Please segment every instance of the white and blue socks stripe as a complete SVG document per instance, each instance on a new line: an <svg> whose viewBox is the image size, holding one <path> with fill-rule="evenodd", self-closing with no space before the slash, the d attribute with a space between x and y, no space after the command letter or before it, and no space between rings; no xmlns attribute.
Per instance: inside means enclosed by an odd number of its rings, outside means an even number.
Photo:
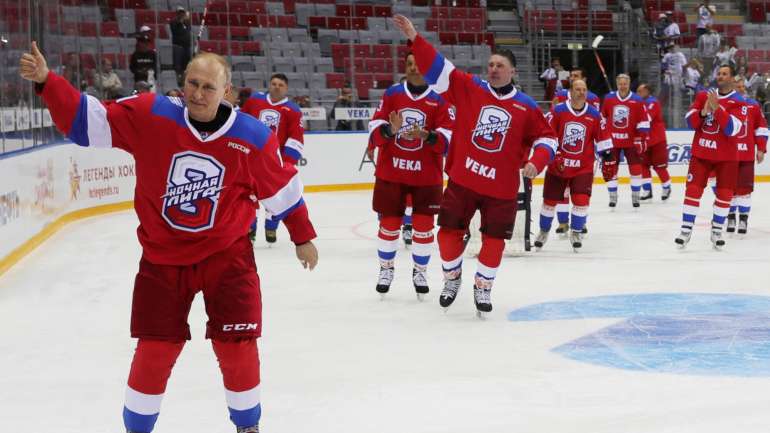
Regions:
<svg viewBox="0 0 770 433"><path fill-rule="evenodd" d="M571 216L571 227L570 227L573 232L582 232L585 226L587 219L588 206L573 206Z"/></svg>
<svg viewBox="0 0 770 433"><path fill-rule="evenodd" d="M549 232L551 228L554 217L555 207L550 205L543 204L540 214L540 230L544 232Z"/></svg>

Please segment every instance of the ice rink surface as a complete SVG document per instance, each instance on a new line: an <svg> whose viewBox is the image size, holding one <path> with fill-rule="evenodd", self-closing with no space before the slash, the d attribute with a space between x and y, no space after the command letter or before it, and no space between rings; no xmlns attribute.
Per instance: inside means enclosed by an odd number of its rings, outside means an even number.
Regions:
<svg viewBox="0 0 770 433"><path fill-rule="evenodd" d="M610 213L603 185L595 188L583 253L574 254L567 242L552 235L543 251L504 260L491 296L495 309L485 322L475 318L471 288L476 259L465 259L465 282L458 299L446 315L437 304L442 279L437 250L429 267L430 293L425 303L417 302L411 282L411 259L406 249L399 250L392 293L382 302L374 290L378 269L376 254L376 218L370 209L370 192L315 193L305 196L319 235L320 266L313 272L302 271L283 227L276 247L267 248L261 239L256 247L264 300L264 336L261 340L263 433L445 433L574 432L599 433L768 432L770 417L770 184L758 185L748 237L728 240L723 252L712 251L708 238L712 194L706 192L693 240L685 251L676 250L673 240L680 222L682 190L680 183L668 203L660 203L657 184L655 201L633 212L627 185L622 187L619 208ZM88 219L63 229L0 279L0 432L106 433L123 431L121 414L125 384L135 342L128 337L131 290L140 254L133 211ZM189 318L194 339L186 346L170 379L156 433L231 433L220 376L210 344L203 339L205 316L199 295ZM534 211L540 208L539 188L535 190Z"/></svg>

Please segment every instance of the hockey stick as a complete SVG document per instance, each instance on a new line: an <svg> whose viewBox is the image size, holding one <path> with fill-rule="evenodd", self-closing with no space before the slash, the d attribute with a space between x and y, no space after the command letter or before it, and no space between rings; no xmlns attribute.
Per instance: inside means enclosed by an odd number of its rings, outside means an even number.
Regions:
<svg viewBox="0 0 770 433"><path fill-rule="evenodd" d="M199 51L200 41L202 38L206 25L206 20L208 11L209 1L206 1L206 4L204 5L204 9L196 41L194 53L196 53Z"/></svg>
<svg viewBox="0 0 770 433"><path fill-rule="evenodd" d="M604 35L597 35L595 39L594 39L592 43L592 47L594 55L603 77L608 87L608 91L612 91L612 87L606 73L605 68L601 59L598 53L598 47L604 38Z"/></svg>

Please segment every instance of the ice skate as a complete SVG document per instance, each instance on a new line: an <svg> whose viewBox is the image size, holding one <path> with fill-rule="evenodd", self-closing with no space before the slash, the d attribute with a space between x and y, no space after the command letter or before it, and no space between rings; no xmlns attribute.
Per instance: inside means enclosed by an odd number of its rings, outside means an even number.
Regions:
<svg viewBox="0 0 770 433"><path fill-rule="evenodd" d="M237 433L259 433L259 426L257 425L253 425L255 426L237 428Z"/></svg>
<svg viewBox="0 0 770 433"><path fill-rule="evenodd" d="M663 201L667 201L669 198L671 194L671 189L670 187L668 188L662 188L661 196L661 200Z"/></svg>
<svg viewBox="0 0 770 433"><path fill-rule="evenodd" d="M402 228L402 238L406 246L410 246L412 243L413 231L412 233L413 228L411 224L404 224Z"/></svg>
<svg viewBox="0 0 770 433"><path fill-rule="evenodd" d="M534 242L534 245L537 251L541 250L545 244L548 238L549 234L549 232L544 231L540 231L537 236Z"/></svg>
<svg viewBox="0 0 770 433"><path fill-rule="evenodd" d="M609 207L614 208L617 206L618 196L618 195L617 191L613 191L609 192Z"/></svg>
<svg viewBox="0 0 770 433"><path fill-rule="evenodd" d="M675 238L675 242L679 247L680 249L684 249L689 242L691 238L692 234L692 230L682 230L679 235Z"/></svg>
<svg viewBox="0 0 770 433"><path fill-rule="evenodd" d="M640 192L638 191L633 191L632 194L632 206L635 208L639 208L640 206Z"/></svg>
<svg viewBox="0 0 770 433"><path fill-rule="evenodd" d="M276 243L277 239L277 235L276 230L270 230L266 229L265 232L265 239L268 244L271 244Z"/></svg>
<svg viewBox="0 0 770 433"><path fill-rule="evenodd" d="M555 229L556 234L558 234L560 239L566 239L568 232L569 228L569 224L567 223L559 223L559 224L556 230Z"/></svg>
<svg viewBox="0 0 770 433"><path fill-rule="evenodd" d="M444 287L439 299L440 306L447 310L455 300L460 288L462 281L461 274L461 270L457 270L448 272L444 271Z"/></svg>
<svg viewBox="0 0 770 433"><path fill-rule="evenodd" d="M722 238L722 233L721 229L712 228L710 239L712 243L713 248L718 251L721 251L726 242Z"/></svg>
<svg viewBox="0 0 770 433"><path fill-rule="evenodd" d="M579 251L582 247L582 233L574 230L570 232L570 242L573 248L574 252L579 252Z"/></svg>
<svg viewBox="0 0 770 433"><path fill-rule="evenodd" d="M412 277L414 286L416 293L417 299L422 302L425 298L425 295L429 292L429 288L427 283L426 272L426 266L415 265L413 269L413 273Z"/></svg>
<svg viewBox="0 0 770 433"><path fill-rule="evenodd" d="M483 287L481 288L474 284L474 301L477 311L477 316L481 319L485 319L488 313L492 311L491 296L491 284L482 284L482 286L486 285L487 287Z"/></svg>
<svg viewBox="0 0 770 433"><path fill-rule="evenodd" d="M383 266L381 265L379 277L376 288L376 291L381 294L381 298L384 299L385 295L389 291L394 275L394 269L391 262L391 266Z"/></svg>
<svg viewBox="0 0 770 433"><path fill-rule="evenodd" d="M647 191L646 189L643 194L640 195L640 200L644 202L645 201L652 201L653 197L653 194L651 190Z"/></svg>
<svg viewBox="0 0 770 433"><path fill-rule="evenodd" d="M727 219L726 232L729 233L734 233L736 230L736 214L734 213L729 213Z"/></svg>
<svg viewBox="0 0 770 433"><path fill-rule="evenodd" d="M744 235L747 234L748 222L748 215L746 214L741 214L739 218L737 229L737 233L740 235Z"/></svg>
<svg viewBox="0 0 770 433"><path fill-rule="evenodd" d="M584 235L588 234L588 231L587 226L584 226L582 230L581 231L582 234Z"/></svg>

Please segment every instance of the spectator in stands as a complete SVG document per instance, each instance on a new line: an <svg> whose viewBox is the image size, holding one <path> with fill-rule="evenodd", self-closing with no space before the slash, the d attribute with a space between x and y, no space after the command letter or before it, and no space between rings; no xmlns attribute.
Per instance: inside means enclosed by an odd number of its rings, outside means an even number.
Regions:
<svg viewBox="0 0 770 433"><path fill-rule="evenodd" d="M102 68L101 73L97 74L96 79L96 87L101 93L103 99L116 99L123 96L123 92L122 83L120 79L113 69L111 60L107 58L102 58Z"/></svg>
<svg viewBox="0 0 770 433"><path fill-rule="evenodd" d="M703 73L703 67L696 58L692 58L687 64L684 73L684 84L686 90L690 96L694 96L698 91L702 90L701 78Z"/></svg>
<svg viewBox="0 0 770 433"><path fill-rule="evenodd" d="M698 20L697 24L696 35L699 37L704 34L708 32L710 27L714 25L714 17L716 14L716 10L715 6L711 5L709 0L703 0L705 1L695 8Z"/></svg>
<svg viewBox="0 0 770 433"><path fill-rule="evenodd" d="M77 53L68 53L65 60L62 65L61 74L64 78L74 86L78 87L79 79L79 58Z"/></svg>
<svg viewBox="0 0 770 433"><path fill-rule="evenodd" d="M680 51L676 45L666 48L666 53L662 60L662 68L664 75L664 91L669 94L673 94L673 93L681 90L683 86L682 78L683 78L684 67L687 63L686 56Z"/></svg>
<svg viewBox="0 0 770 433"><path fill-rule="evenodd" d="M340 94L332 107L331 119L335 119L335 112L337 108L345 108L358 107L359 103L355 101L352 87L350 83L346 82L340 90ZM362 120L353 121L351 120L337 120L335 130L340 131L359 131L364 129L363 122Z"/></svg>
<svg viewBox="0 0 770 433"><path fill-rule="evenodd" d="M669 24L664 30L664 36L666 41L664 46L672 46L679 42L679 40L681 33L679 26L672 18L674 13L668 10L665 14L667 20Z"/></svg>
<svg viewBox="0 0 770 433"><path fill-rule="evenodd" d="M175 18L171 21L170 25L172 44L174 69L177 75L177 79L180 85L182 84L182 79L184 71L190 59L191 51L191 34L190 15L183 6L178 6Z"/></svg>
<svg viewBox="0 0 770 433"><path fill-rule="evenodd" d="M697 55L701 62L703 63L705 70L710 71L712 70L715 57L721 46L721 37L719 33L715 31L709 23L706 28L706 32L700 35L697 41Z"/></svg>
<svg viewBox="0 0 770 433"><path fill-rule="evenodd" d="M150 49L148 45L144 44L137 44L135 52L131 55L130 64L130 69L134 76L134 81L144 81L153 84L155 78L158 77L157 56L156 52ZM152 80L150 79L150 75L152 75Z"/></svg>
<svg viewBox="0 0 770 433"><path fill-rule="evenodd" d="M718 51L715 56L714 65L712 69L709 81L711 82L716 81L716 75L719 68L724 65L729 65L736 69L735 56L737 49L734 47L729 47L729 46L726 40L723 40Z"/></svg>
<svg viewBox="0 0 770 433"><path fill-rule="evenodd" d="M756 98L760 104L765 109L764 105L770 101L770 72L765 72L760 80L756 90Z"/></svg>
<svg viewBox="0 0 770 433"><path fill-rule="evenodd" d="M136 49L138 50L140 46L145 47L150 50L155 50L154 41L154 37L152 33L152 29L148 26L142 25L139 30L140 31L136 33L135 37L137 41L136 44Z"/></svg>
<svg viewBox="0 0 770 433"><path fill-rule="evenodd" d="M541 73L539 80L543 82L545 90L544 99L549 101L553 99L557 91L561 90L562 88L559 78L559 73L565 70L561 65L559 57L556 57L551 60L551 66Z"/></svg>
<svg viewBox="0 0 770 433"><path fill-rule="evenodd" d="M152 92L152 85L145 81L136 81L134 87L133 95L134 94L148 93Z"/></svg>

